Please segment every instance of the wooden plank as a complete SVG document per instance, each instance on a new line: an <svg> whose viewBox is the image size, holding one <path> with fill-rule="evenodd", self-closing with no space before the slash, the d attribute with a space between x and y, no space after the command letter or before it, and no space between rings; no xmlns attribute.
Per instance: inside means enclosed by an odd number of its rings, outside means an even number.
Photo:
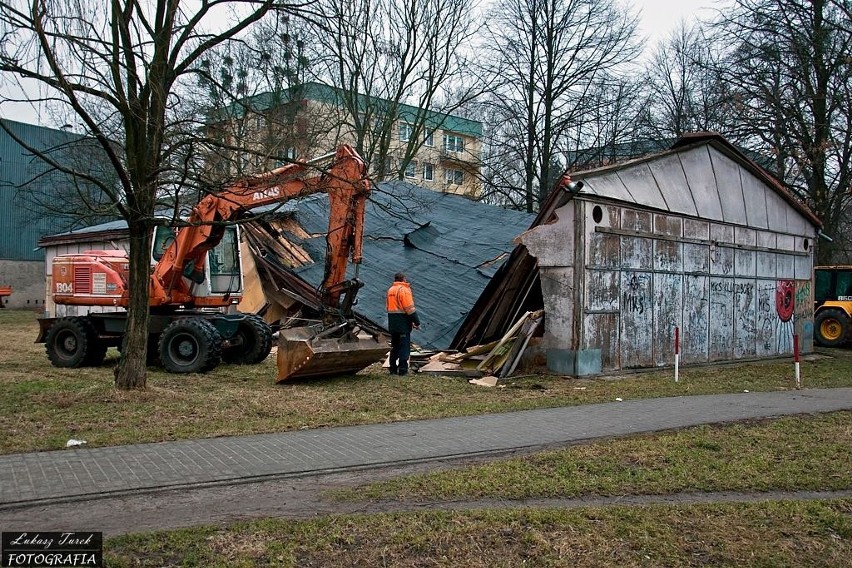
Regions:
<svg viewBox="0 0 852 568"><path fill-rule="evenodd" d="M259 313L267 304L267 299L263 289L262 283L255 264L253 255L248 244L245 240L241 239L239 245L243 271L243 293L242 298L238 306L239 311L246 313Z"/></svg>

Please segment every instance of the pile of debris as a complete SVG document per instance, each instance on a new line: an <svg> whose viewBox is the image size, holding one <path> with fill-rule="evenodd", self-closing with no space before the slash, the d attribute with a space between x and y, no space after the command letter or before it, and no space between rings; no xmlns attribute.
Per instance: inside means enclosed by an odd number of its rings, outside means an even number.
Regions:
<svg viewBox="0 0 852 568"><path fill-rule="evenodd" d="M487 344L472 346L463 352L438 352L428 357L419 369L418 373L424 373L455 376L484 377L480 380L470 381L479 384L495 385L498 379L511 376L516 370L531 338L536 334L543 322L543 310L525 313L507 332L501 339Z"/></svg>

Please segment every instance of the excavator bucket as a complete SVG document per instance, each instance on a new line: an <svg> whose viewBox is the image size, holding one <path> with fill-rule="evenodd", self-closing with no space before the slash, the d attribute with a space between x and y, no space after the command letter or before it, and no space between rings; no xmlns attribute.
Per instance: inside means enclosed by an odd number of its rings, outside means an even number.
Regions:
<svg viewBox="0 0 852 568"><path fill-rule="evenodd" d="M386 338L380 335L376 337L363 333L353 336L330 338L317 338L313 329L307 327L281 329L278 346L277 359L278 374L276 382L281 383L291 379L327 377L344 374L353 374L385 358L389 350Z"/></svg>

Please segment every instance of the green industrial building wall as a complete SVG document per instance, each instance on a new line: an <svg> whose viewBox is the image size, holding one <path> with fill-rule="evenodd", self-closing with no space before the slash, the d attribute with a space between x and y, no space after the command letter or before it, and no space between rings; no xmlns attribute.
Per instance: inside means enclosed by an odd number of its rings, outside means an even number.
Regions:
<svg viewBox="0 0 852 568"><path fill-rule="evenodd" d="M76 192L75 185L69 177L56 171L17 142L4 128L0 128L0 260L44 260L43 252L35 246L40 237L68 230L74 226L74 215L78 213L73 196ZM3 124L19 138L35 149L46 152L59 161L65 156L71 156L86 141L79 134L2 119ZM54 211L47 211L33 202L33 195L48 198ZM91 156L91 143L87 150Z"/></svg>

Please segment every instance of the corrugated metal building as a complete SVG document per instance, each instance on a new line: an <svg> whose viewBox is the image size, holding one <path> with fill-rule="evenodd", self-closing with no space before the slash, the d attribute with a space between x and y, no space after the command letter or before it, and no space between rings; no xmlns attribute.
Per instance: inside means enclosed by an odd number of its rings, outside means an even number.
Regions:
<svg viewBox="0 0 852 568"><path fill-rule="evenodd" d="M0 250L0 286L12 286L14 293L3 302L10 308L42 308L45 300L44 253L36 245L41 236L69 229L75 223L76 208L74 198L79 186L19 144L4 128L0 128ZM79 134L2 119L4 126L31 147L49 154L58 161L79 159L83 139ZM49 210L41 204L46 201L55 206ZM86 159L89 170L93 170L94 162ZM91 145L87 145L86 156L91 157Z"/></svg>
<svg viewBox="0 0 852 568"><path fill-rule="evenodd" d="M813 324L812 280L814 247L820 225L818 219L773 178L717 134L701 134L683 137L669 150L643 159L571 175L585 184L581 192L553 191L532 227L517 239L521 243L478 301L452 343L456 349L498 338L525 310L545 309L545 332L539 344L551 371L572 376L584 376L635 368L673 365L675 327L682 337L681 361L687 364L768 357L792 353L794 333L799 335L804 353L812 350Z"/></svg>

